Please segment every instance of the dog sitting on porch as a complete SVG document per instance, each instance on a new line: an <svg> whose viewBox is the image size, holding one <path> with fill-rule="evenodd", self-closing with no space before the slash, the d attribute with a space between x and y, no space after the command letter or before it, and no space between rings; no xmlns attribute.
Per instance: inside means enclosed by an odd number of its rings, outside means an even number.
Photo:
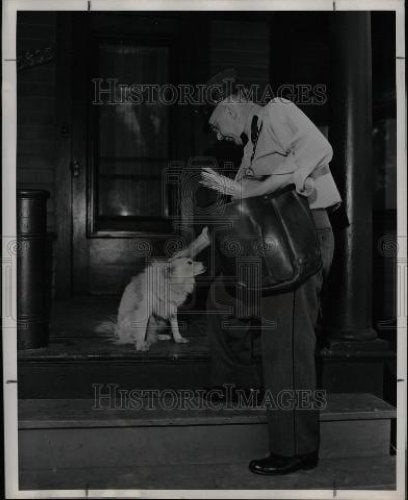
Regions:
<svg viewBox="0 0 408 500"><path fill-rule="evenodd" d="M158 332L169 320L173 339L177 343L185 343L189 341L180 335L177 318L177 311L194 289L196 276L206 271L203 264L186 257L177 257L165 262L153 262L140 274L132 278L125 290L120 303L115 333L118 343L125 344L133 342L137 351L146 351L158 339L168 339L168 336L159 336Z"/></svg>
<svg viewBox="0 0 408 500"><path fill-rule="evenodd" d="M171 336L158 334L160 330L164 328L170 323L173 340L177 343L185 343L189 341L180 335L177 317L177 311L194 289L196 276L205 272L205 266L200 262L194 261L193 257L210 244L208 233L208 228L204 228L200 235L187 247L176 253L173 257L166 261L157 260L149 264L143 272L133 277L125 289L120 302L117 319L114 329L117 344L134 344L137 351L147 351L153 343L159 340L168 340Z"/></svg>

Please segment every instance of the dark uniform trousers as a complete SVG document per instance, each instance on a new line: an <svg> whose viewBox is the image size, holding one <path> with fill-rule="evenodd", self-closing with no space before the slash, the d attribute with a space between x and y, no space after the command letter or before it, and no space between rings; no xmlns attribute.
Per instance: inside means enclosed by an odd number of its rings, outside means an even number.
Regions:
<svg viewBox="0 0 408 500"><path fill-rule="evenodd" d="M233 384L243 388L258 387L263 377L263 387L272 397L274 401L281 401L280 396L288 390L290 394L316 390L316 339L315 330L320 310L320 296L324 280L330 268L334 249L334 240L332 230L325 211L314 211L318 237L320 242L323 265L321 271L311 277L294 291L260 298L258 318L247 311L244 305L226 293L222 283L222 276L215 280L210 289L207 302L207 328L212 356L211 369L211 381L213 385ZM270 452L285 456L309 453L319 448L319 417L317 409L298 409L294 406L278 404L267 410ZM254 331L261 329L262 374L258 373L254 360L253 345Z"/></svg>

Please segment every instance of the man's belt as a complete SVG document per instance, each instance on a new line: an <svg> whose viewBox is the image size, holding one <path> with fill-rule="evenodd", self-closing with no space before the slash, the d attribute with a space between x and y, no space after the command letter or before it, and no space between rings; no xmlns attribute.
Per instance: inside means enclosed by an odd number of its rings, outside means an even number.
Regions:
<svg viewBox="0 0 408 500"><path fill-rule="evenodd" d="M253 171L252 167L249 167L245 169L245 173L244 178L252 179L261 181L266 179L267 178L271 175L282 175L280 174L273 174L273 172L269 175L255 175L254 171ZM330 169L329 169L328 165L322 165L313 170L313 171L310 175L311 179L316 179L320 177L330 173ZM292 173L291 171L287 174Z"/></svg>

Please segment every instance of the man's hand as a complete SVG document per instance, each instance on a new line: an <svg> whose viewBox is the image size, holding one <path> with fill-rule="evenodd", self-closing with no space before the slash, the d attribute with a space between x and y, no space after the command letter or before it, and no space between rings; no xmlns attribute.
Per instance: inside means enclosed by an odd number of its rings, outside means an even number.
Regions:
<svg viewBox="0 0 408 500"><path fill-rule="evenodd" d="M210 245L211 241L210 239L208 227L205 227L197 238L193 241L185 248L175 253L172 257L172 259L183 258L181 257L193 258L197 255L203 250Z"/></svg>
<svg viewBox="0 0 408 500"><path fill-rule="evenodd" d="M310 195L314 192L315 186L315 182L313 178L309 177L308 176L305 180L302 190L298 190L298 193L305 197L312 196Z"/></svg>
<svg viewBox="0 0 408 500"><path fill-rule="evenodd" d="M239 182L224 176L220 175L210 168L204 168L202 172L202 179L200 183L211 189L215 190L223 194L231 195L234 200L239 199L259 196L272 193L289 185L294 183L293 178L293 174L284 174L272 175L261 181L250 178L248 179L244 178ZM314 190L314 182L312 178L308 177L305 181L302 191L297 191L304 196L310 196Z"/></svg>
<svg viewBox="0 0 408 500"><path fill-rule="evenodd" d="M199 251L196 253L198 253L204 248L208 246L211 242L209 234L209 230L207 226L202 230L202 231L198 237L193 242L194 248Z"/></svg>
<svg viewBox="0 0 408 500"><path fill-rule="evenodd" d="M240 197L242 192L242 187L240 183L227 177L220 175L211 168L204 168L201 173L202 177L201 184L220 193L233 196L235 198Z"/></svg>

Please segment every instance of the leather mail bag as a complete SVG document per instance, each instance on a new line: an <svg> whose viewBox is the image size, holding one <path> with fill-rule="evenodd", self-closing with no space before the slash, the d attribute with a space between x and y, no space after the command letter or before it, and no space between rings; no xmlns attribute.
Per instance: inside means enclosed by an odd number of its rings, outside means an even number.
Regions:
<svg viewBox="0 0 408 500"><path fill-rule="evenodd" d="M237 200L224 205L224 211L213 234L227 291L235 296L237 289L260 292L264 295L286 292L295 289L309 277L319 271L322 265L319 242L307 198L300 195L292 186L268 195Z"/></svg>

